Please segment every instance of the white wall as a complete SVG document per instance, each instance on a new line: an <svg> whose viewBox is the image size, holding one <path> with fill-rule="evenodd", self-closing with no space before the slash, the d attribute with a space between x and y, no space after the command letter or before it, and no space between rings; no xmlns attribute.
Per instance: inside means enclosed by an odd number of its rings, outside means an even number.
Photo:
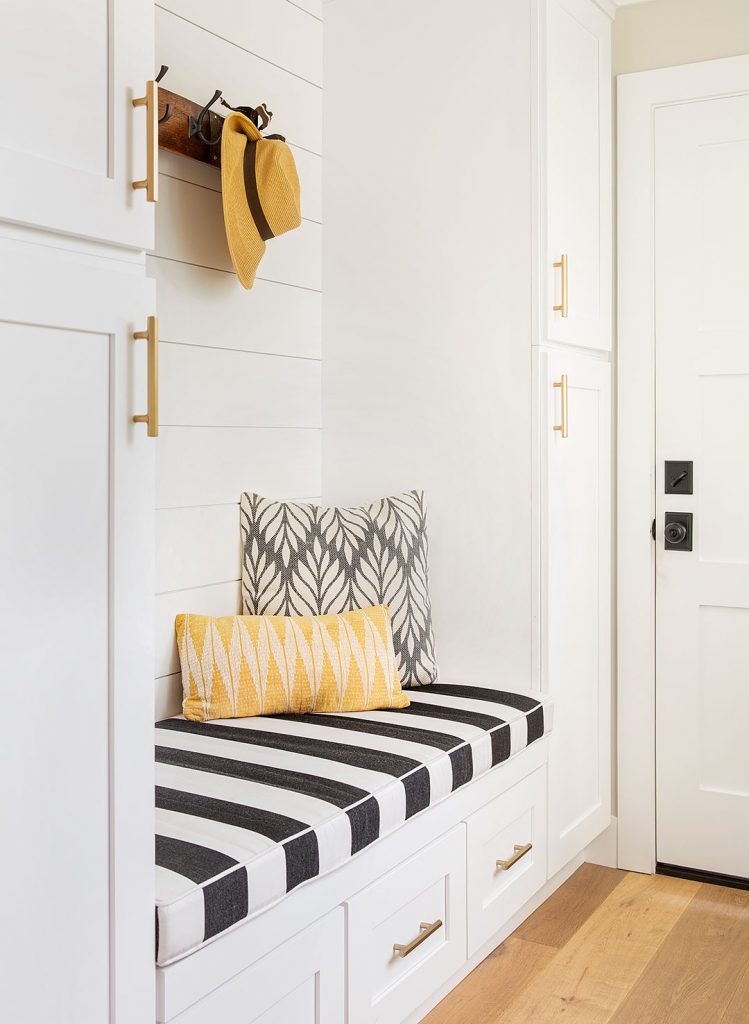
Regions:
<svg viewBox="0 0 749 1024"><path fill-rule="evenodd" d="M271 130L285 135L293 150L301 178L303 224L297 231L270 242L253 290L244 292L233 273L223 228L219 170L162 150L155 252L148 259L148 272L157 280L161 343L161 430L157 445L156 514L156 637L157 717L178 712L181 697L173 617L182 611L230 614L239 610L240 547L238 501L243 489L289 498L318 497L321 489L320 373L321 341L322 3L317 0L164 0L156 5L156 63L170 66L163 86L202 103L219 87L233 105L266 102L274 114Z"/></svg>
<svg viewBox="0 0 749 1024"><path fill-rule="evenodd" d="M617 12L613 33L613 68L614 75L749 53L749 3L745 0L651 0L622 8Z"/></svg>
<svg viewBox="0 0 749 1024"><path fill-rule="evenodd" d="M336 0L326 6L324 242L323 495L326 501L356 502L408 488L424 487L429 502L431 581L437 649L442 678L529 686L531 674L531 315L530 4L525 0Z"/></svg>

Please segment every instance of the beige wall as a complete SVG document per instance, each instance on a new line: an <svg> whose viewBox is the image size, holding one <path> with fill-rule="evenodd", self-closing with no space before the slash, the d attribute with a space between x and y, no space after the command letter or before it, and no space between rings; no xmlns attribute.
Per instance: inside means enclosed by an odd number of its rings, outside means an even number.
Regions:
<svg viewBox="0 0 749 1024"><path fill-rule="evenodd" d="M649 0L621 8L617 13L613 33L613 69L614 75L749 53L749 0Z"/></svg>

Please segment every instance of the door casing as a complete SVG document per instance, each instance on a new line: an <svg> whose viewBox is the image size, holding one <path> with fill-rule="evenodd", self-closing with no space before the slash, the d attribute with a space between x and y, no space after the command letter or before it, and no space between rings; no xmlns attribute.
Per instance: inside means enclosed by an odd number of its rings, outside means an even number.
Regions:
<svg viewBox="0 0 749 1024"><path fill-rule="evenodd" d="M749 92L749 55L618 76L618 373L617 618L618 867L651 873L656 867L655 688L655 549L649 529L655 513L655 389L654 218L654 114L659 107Z"/></svg>

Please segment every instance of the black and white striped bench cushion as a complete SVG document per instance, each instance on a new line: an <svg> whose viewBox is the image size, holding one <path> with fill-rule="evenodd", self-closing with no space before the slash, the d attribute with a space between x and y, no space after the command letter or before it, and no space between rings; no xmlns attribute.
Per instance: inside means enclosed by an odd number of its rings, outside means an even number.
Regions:
<svg viewBox="0 0 749 1024"><path fill-rule="evenodd" d="M174 717L156 725L156 958L161 966L185 956L225 930L269 907L300 884L330 871L407 820L542 737L550 729L551 705L543 695L506 692L462 685L438 684L410 690L410 708L340 715L273 716L197 723Z"/></svg>

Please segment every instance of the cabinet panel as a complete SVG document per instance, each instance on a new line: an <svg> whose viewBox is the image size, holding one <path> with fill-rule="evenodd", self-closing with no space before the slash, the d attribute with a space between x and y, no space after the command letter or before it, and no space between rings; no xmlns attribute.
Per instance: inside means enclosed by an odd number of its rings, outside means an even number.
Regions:
<svg viewBox="0 0 749 1024"><path fill-rule="evenodd" d="M547 851L546 846L547 816L546 798L547 794L546 770L544 766L475 813L467 820L468 840L468 956L473 956L546 882ZM497 860L503 860L507 866L498 865ZM520 852L520 857L511 863Z"/></svg>
<svg viewBox="0 0 749 1024"><path fill-rule="evenodd" d="M146 81L153 78L153 5L146 0L80 0L71 6L42 3L5 5L0 41L0 94L11 98L21 96L22 113L0 140L0 220L143 249L153 247L153 204L146 202L145 190L133 191L132 181L146 177L146 108L132 108L132 99L144 95Z"/></svg>
<svg viewBox="0 0 749 1024"><path fill-rule="evenodd" d="M344 911L338 908L295 936L179 1015L169 1018L177 1024L265 1024L344 1024ZM157 1020L164 1021L167 1016L157 1009Z"/></svg>
<svg viewBox="0 0 749 1024"><path fill-rule="evenodd" d="M610 597L611 578L610 475L610 365L605 361L550 351L541 355L542 437L542 642L542 685L554 698L554 726L550 742L549 769L549 875L563 866L610 823L611 734ZM566 437L554 426L567 425Z"/></svg>
<svg viewBox="0 0 749 1024"><path fill-rule="evenodd" d="M405 1019L462 965L466 957L466 859L464 826L460 825L348 901L348 966L349 1020L362 1024L387 1024ZM395 949L396 943L406 948L401 956Z"/></svg>
<svg viewBox="0 0 749 1024"><path fill-rule="evenodd" d="M546 0L544 33L546 74L544 111L545 141L546 225L545 263L542 269L544 313L547 339L601 349L611 348L612 222L611 193L611 89L610 20L589 0ZM552 307L565 304L567 316ZM565 257L566 267L553 267Z"/></svg>
<svg viewBox="0 0 749 1024"><path fill-rule="evenodd" d="M5 894L0 952L5 1017L13 1021L58 1021L62 1024L135 1024L148 1019L153 1007L153 805L151 703L152 648L153 442L130 418L145 407L145 344L131 339L153 308L153 285L134 274L119 274L39 252L39 247L0 242L0 270L4 285L0 306L0 352L11 369L0 382L0 432L11 440L0 453L3 500L0 515L0 556L4 585L0 593L0 637L5 657L5 707L14 709L14 725L0 746L0 796L4 839L0 853L0 873L14 881Z"/></svg>

